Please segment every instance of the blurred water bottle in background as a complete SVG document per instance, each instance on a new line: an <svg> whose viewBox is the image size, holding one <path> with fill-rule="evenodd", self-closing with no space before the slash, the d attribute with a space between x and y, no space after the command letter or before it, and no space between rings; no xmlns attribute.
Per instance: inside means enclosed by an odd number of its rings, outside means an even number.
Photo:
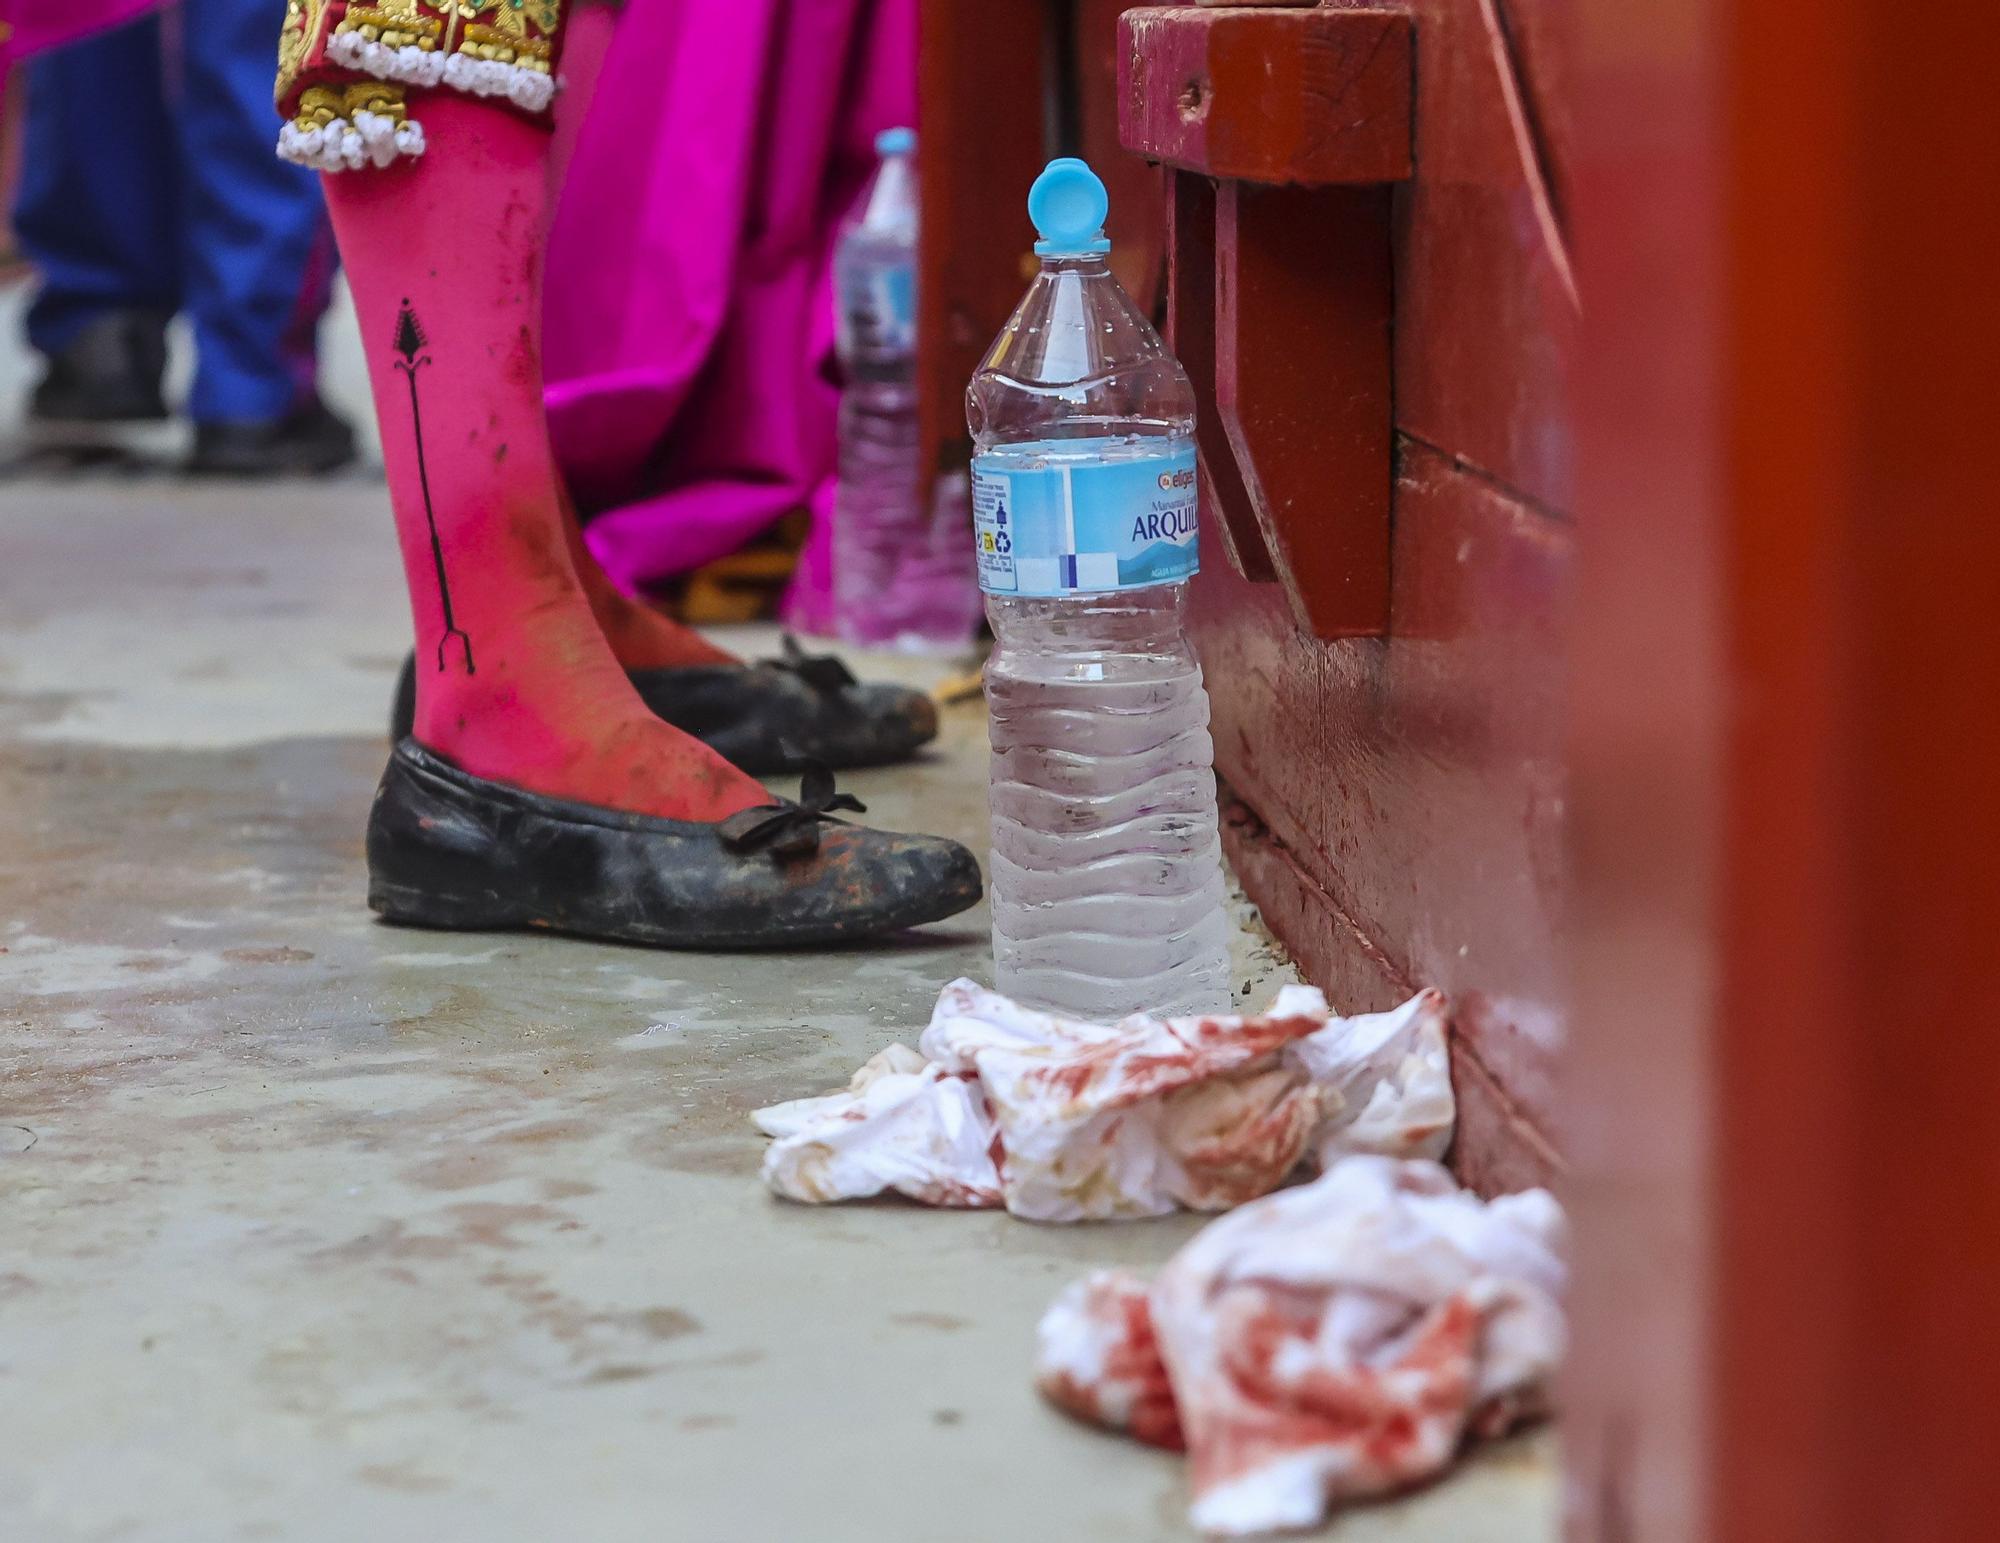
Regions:
<svg viewBox="0 0 2000 1543"><path fill-rule="evenodd" d="M967 543L970 526L964 475L933 480L919 464L916 386L916 258L918 215L913 131L899 127L879 134L875 146L882 160L860 218L842 233L835 259L837 349L846 376L839 417L838 481L833 538L835 630L841 638L857 644L918 650L952 650L966 645L978 620L979 598Z"/></svg>
<svg viewBox="0 0 2000 1543"><path fill-rule="evenodd" d="M1090 1018L1223 1008L1228 1002L1227 934L1207 694L1182 621L1186 582L1198 569L1194 398L1186 375L1108 268L1104 185L1080 159L1051 161L1028 195L1042 268L968 388L968 420L976 445L972 479L979 580L998 645L986 669L991 745L992 902L997 988L1021 1001Z"/></svg>

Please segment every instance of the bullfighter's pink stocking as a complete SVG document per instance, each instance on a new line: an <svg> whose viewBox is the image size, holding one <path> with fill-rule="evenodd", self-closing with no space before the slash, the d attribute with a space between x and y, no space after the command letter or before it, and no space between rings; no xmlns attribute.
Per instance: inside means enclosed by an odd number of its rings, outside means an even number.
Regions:
<svg viewBox="0 0 2000 1543"><path fill-rule="evenodd" d="M629 671L685 666L731 665L739 662L736 656L711 643L697 632L624 593L613 583L584 544L578 512L558 479L558 491L569 552L592 611L620 664Z"/></svg>
<svg viewBox="0 0 2000 1543"><path fill-rule="evenodd" d="M540 359L541 269L546 237L548 132L502 109L439 91L421 101L428 151L390 166L323 178L363 331L416 630L416 740L473 774L547 795L620 810L699 820L717 820L770 799L758 783L648 711L624 675L667 643L603 598L599 615L571 552L581 543L565 513L543 413ZM640 657L621 659L608 636Z"/></svg>

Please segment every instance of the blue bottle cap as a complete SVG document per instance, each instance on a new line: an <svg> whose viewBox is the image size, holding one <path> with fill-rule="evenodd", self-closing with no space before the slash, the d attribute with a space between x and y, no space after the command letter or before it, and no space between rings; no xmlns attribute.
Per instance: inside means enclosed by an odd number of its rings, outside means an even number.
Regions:
<svg viewBox="0 0 2000 1543"><path fill-rule="evenodd" d="M915 131L907 127L892 127L879 132L874 141L874 149L879 157L912 153L916 145Z"/></svg>
<svg viewBox="0 0 2000 1543"><path fill-rule="evenodd" d="M1108 209L1108 197L1104 184L1083 160L1073 157L1063 157L1050 161L1029 190L1027 203L1029 216L1040 236L1033 249L1039 257L1107 253L1111 244L1101 231Z"/></svg>

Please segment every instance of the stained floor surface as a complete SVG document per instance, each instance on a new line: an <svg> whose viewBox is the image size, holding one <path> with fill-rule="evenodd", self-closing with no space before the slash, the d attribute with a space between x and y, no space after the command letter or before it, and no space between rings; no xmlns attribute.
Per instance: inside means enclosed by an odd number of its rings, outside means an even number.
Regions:
<svg viewBox="0 0 2000 1543"><path fill-rule="evenodd" d="M275 489L110 481L0 484L0 1494L0 1537L41 1540L699 1540L703 1543L1114 1543L1186 1536L1177 1463L1070 1425L1040 1405L1026 1382L1032 1324L1052 1292L1091 1264L1160 1262L1193 1222L1062 1229L894 1206L811 1211L775 1203L758 1186L754 1106L832 1086L888 1039L914 1033L942 981L987 965L984 911L880 949L775 957L675 955L531 936L422 933L377 926L363 907L362 822L385 751L381 723L407 627L380 485L361 480ZM1486 1543L1555 1535L1549 1438L1502 1443L1436 1490L1344 1519L1331 1538ZM943 751L919 767L852 778L879 823L982 840L982 723L976 703L949 714ZM1241 978L1260 997L1284 971L1245 926Z"/></svg>

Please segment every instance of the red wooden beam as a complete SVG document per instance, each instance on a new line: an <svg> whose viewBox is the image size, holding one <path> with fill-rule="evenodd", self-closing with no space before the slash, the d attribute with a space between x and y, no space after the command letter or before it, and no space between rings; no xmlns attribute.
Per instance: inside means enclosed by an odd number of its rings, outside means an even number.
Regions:
<svg viewBox="0 0 2000 1543"><path fill-rule="evenodd" d="M919 240L919 419L925 468L963 462L965 385L1037 270L1024 198L1033 179L1056 148L1043 142L1045 18L1043 6L1022 0L974 4L964 0L921 0L919 70L923 151L919 157L922 211ZM1079 0L1072 18L1080 70L1079 123L1083 151L1110 188L1111 265L1127 289L1150 314L1158 298L1162 266L1161 174L1119 148L1111 87L1118 44L1116 0Z"/></svg>
<svg viewBox="0 0 2000 1543"><path fill-rule="evenodd" d="M1390 208L1387 187L1412 173L1413 28L1406 13L1372 8L1273 9L1145 7L1120 18L1120 133L1126 148L1175 168L1169 310L1174 344L1197 387L1209 523L1243 577L1282 584L1296 623L1317 638L1378 635L1388 630L1392 453Z"/></svg>
<svg viewBox="0 0 2000 1543"><path fill-rule="evenodd" d="M1126 0L1077 0L1074 16L1080 146L1076 150L1105 181L1111 206L1105 231L1114 244L1109 262L1115 275L1148 317L1157 314L1165 278L1166 258L1164 226L1165 174L1121 145L1114 80L1120 55L1118 22Z"/></svg>
<svg viewBox="0 0 2000 1543"><path fill-rule="evenodd" d="M1216 406L1256 525L1299 625L1321 639L1388 631L1392 441L1389 189L1266 188L1225 181L1216 196Z"/></svg>
<svg viewBox="0 0 2000 1543"><path fill-rule="evenodd" d="M1174 171L1168 203L1168 244L1173 257L1175 280L1168 289L1168 338L1192 383L1196 397L1201 502L1208 515L1208 531L1218 537L1226 559L1244 579L1272 583L1278 576L1217 403L1216 258L1216 185L1204 177Z"/></svg>
<svg viewBox="0 0 2000 1543"><path fill-rule="evenodd" d="M1126 148L1163 164L1220 178L1317 186L1390 183L1412 175L1412 19L1398 10L1353 8L1294 10L1152 6L1125 12L1119 85L1122 135Z"/></svg>
<svg viewBox="0 0 2000 1543"><path fill-rule="evenodd" d="M965 4L960 0L923 0L920 16L920 199L918 307L921 463L927 475L963 453L946 449L964 443L964 387L1035 272L1028 250L1033 234L1021 210L1026 189L1045 160L1041 135L1042 19L1040 6Z"/></svg>

